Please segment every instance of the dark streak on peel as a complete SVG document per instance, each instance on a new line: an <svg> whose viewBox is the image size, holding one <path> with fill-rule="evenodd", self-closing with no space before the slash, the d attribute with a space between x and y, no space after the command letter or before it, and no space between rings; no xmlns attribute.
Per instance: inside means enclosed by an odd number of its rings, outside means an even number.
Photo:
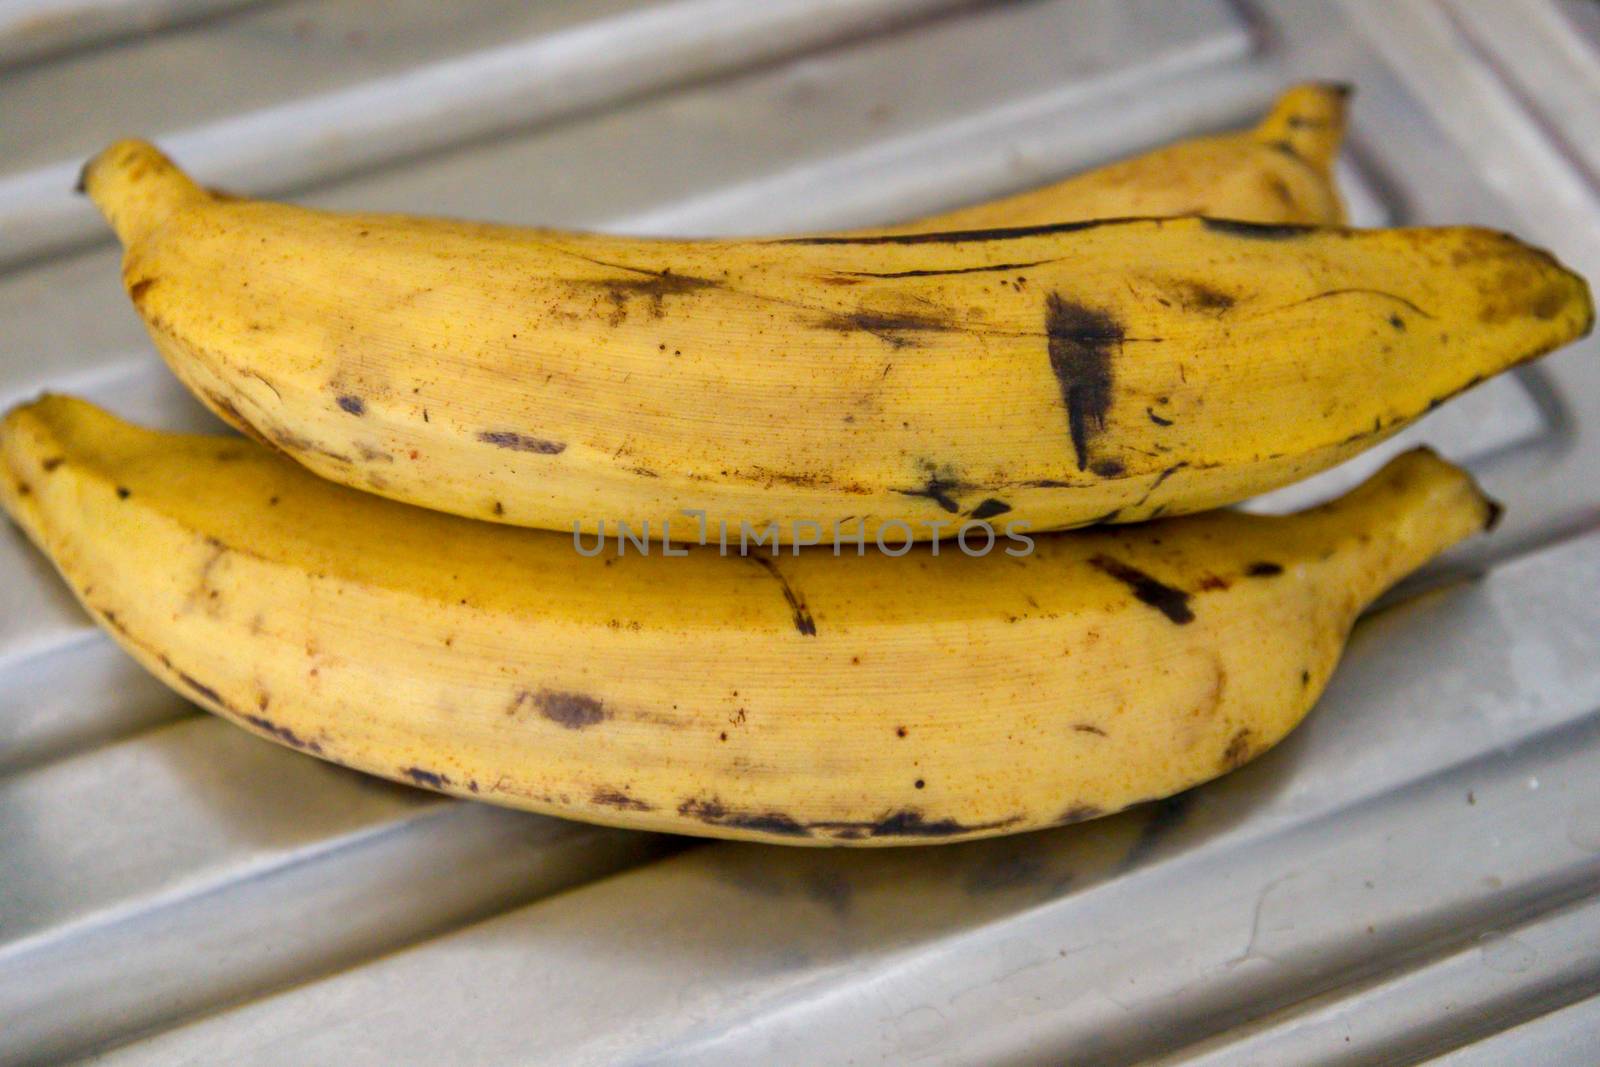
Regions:
<svg viewBox="0 0 1600 1067"><path fill-rule="evenodd" d="M805 245L957 244L969 242L1008 240L1036 236L1082 231L1114 224L1152 221L1159 224L1163 219L1116 218L1112 219L1087 220L1006 228L991 228L936 232L905 233L855 236L816 236L779 239L770 243Z"/></svg>
<svg viewBox="0 0 1600 1067"><path fill-rule="evenodd" d="M816 636L816 625L804 601L778 569L774 561L767 557L758 555L746 556L765 570L779 583L784 597L791 610L795 628L803 636Z"/></svg>
<svg viewBox="0 0 1600 1067"><path fill-rule="evenodd" d="M1007 827L1020 821L1020 816L978 824L964 824L952 818L929 820L918 810L909 808L890 812L875 820L855 822L817 822L810 824L811 828L833 832L835 836L847 839L866 837L909 837L926 838L962 835Z"/></svg>
<svg viewBox="0 0 1600 1067"><path fill-rule="evenodd" d="M1104 429L1112 397L1111 354L1125 336L1121 326L1107 314L1066 300L1057 293L1050 293L1046 303L1046 328L1049 363L1060 389L1079 471L1088 469L1091 439Z"/></svg>
<svg viewBox="0 0 1600 1067"><path fill-rule="evenodd" d="M414 766L401 769L400 773L418 785L430 787L436 789L442 789L450 784L450 780L447 776L418 767Z"/></svg>
<svg viewBox="0 0 1600 1067"><path fill-rule="evenodd" d="M1272 223L1260 223L1207 217L1201 219L1201 223L1207 230L1228 235L1258 240L1288 240L1306 237L1315 232L1317 227L1300 224Z"/></svg>
<svg viewBox="0 0 1600 1067"><path fill-rule="evenodd" d="M481 431L476 436L479 441L509 450L545 455L556 455L562 453L567 447L566 443L535 437L512 431Z"/></svg>
<svg viewBox="0 0 1600 1067"><path fill-rule="evenodd" d="M259 715L248 714L243 716L244 721L260 730L297 749L318 753L322 751L321 745L315 741L302 738L290 728Z"/></svg>
<svg viewBox="0 0 1600 1067"><path fill-rule="evenodd" d="M227 708L228 704L215 689L200 682L186 673L177 670L176 675L181 683L196 694L220 707Z"/></svg>
<svg viewBox="0 0 1600 1067"><path fill-rule="evenodd" d="M1258 561L1248 565L1244 571L1247 576L1260 578L1277 576L1283 573L1284 568L1278 563L1267 561Z"/></svg>
<svg viewBox="0 0 1600 1067"><path fill-rule="evenodd" d="M1031 261L998 264L990 266L977 266L947 269L923 269L888 272L851 271L839 272L849 277L890 279L912 277L925 277L995 272L1003 272L1034 267L1053 262L1056 260L1037 260Z"/></svg>
<svg viewBox="0 0 1600 1067"><path fill-rule="evenodd" d="M810 837L809 828L788 816L778 812L764 812L760 813L731 811L717 798L699 799L691 798L680 804L677 810L680 815L698 820L709 825L749 830L783 836Z"/></svg>
<svg viewBox="0 0 1600 1067"><path fill-rule="evenodd" d="M1193 621L1194 615L1189 606L1190 594L1161 582L1135 567L1103 555L1096 555L1088 561L1092 566L1129 587L1135 598L1159 611L1175 624L1186 624Z"/></svg>
<svg viewBox="0 0 1600 1067"><path fill-rule="evenodd" d="M820 322L824 328L844 333L859 331L868 333L896 349L916 346L919 342L915 335L921 333L950 332L958 327L947 320L930 316L904 313L888 313L868 311L857 311L848 313L830 313Z"/></svg>

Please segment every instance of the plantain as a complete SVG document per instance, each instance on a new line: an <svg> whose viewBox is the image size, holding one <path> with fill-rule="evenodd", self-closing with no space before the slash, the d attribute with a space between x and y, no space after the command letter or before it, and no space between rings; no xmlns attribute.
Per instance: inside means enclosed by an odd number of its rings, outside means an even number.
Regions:
<svg viewBox="0 0 1600 1067"><path fill-rule="evenodd" d="M1298 84L1281 94L1267 114L1253 129L1185 140L1033 190L892 227L862 232L887 233L998 228L1097 218L1197 215L1269 223L1343 224L1344 208L1333 182L1332 167L1344 135L1349 87L1337 83Z"/></svg>
<svg viewBox="0 0 1600 1067"><path fill-rule="evenodd" d="M898 845L1015 832L1092 817L1175 792L1237 767L1278 742L1306 713L1330 676L1356 614L1381 590L1449 545L1485 527L1495 510L1463 472L1425 451L1407 453L1343 499L1287 518L1228 512L1032 539L968 555L949 543L912 546L903 553L723 555L714 547L586 557L568 536L459 519L333 485L246 439L167 434L133 427L82 401L50 396L11 412L0 426L0 499L111 635L164 682L223 717L276 742L382 776L514 807L636 828L806 844Z"/></svg>
<svg viewBox="0 0 1600 1067"><path fill-rule="evenodd" d="M937 538L978 517L1048 530L1198 511L1234 502L1326 468L1385 438L1461 389L1582 335L1593 322L1587 286L1548 255L1498 232L1467 228L1352 231L1198 218L1084 221L1003 230L733 241L648 240L381 215L341 214L209 195L145 142L122 142L88 165L86 187L123 239L125 286L169 365L215 412L329 479L409 502L473 517L558 530L622 522L655 538L686 537L690 509L707 525L749 526L799 544L834 526L875 536Z"/></svg>

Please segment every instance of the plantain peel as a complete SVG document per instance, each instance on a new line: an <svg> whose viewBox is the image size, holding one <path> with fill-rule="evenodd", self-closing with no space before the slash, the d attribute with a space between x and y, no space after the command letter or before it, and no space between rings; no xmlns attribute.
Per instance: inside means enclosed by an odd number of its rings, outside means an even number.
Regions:
<svg viewBox="0 0 1600 1067"><path fill-rule="evenodd" d="M0 498L98 621L138 660L184 696L270 740L378 775L509 806L620 826L801 844L889 845L946 841L1027 830L1095 817L1220 776L1274 745L1306 714L1331 673L1356 614L1379 592L1451 544L1485 527L1494 509L1463 472L1426 451L1409 453L1336 502L1286 518L1226 513L1038 538L1031 554L970 556L921 544L902 557L815 552L748 558L695 547L685 556L578 556L571 537L463 520L333 485L247 439L165 434L131 426L82 401L51 396L12 411L0 426Z"/></svg>
<svg viewBox="0 0 1600 1067"><path fill-rule="evenodd" d="M1357 231L1198 218L1079 221L1000 230L707 241L651 240L384 215L334 213L209 195L147 143L120 142L88 166L85 187L123 239L125 287L170 367L218 414L328 479L414 504L492 521L562 530L624 521L658 539L699 511L709 525L768 527L787 543L807 524L891 537L940 538L975 516L1047 530L1194 512L1232 503L1328 468L1394 433L1459 390L1582 336L1593 320L1586 284L1545 253L1498 232L1466 228Z"/></svg>
<svg viewBox="0 0 1600 1067"><path fill-rule="evenodd" d="M891 233L1012 227L1099 218L1196 215L1270 223L1339 224L1345 221L1344 209L1333 180L1333 165L1344 136L1349 88L1337 83L1301 83L1284 92L1261 122L1249 130L1189 139L1040 188L896 226L863 232Z"/></svg>

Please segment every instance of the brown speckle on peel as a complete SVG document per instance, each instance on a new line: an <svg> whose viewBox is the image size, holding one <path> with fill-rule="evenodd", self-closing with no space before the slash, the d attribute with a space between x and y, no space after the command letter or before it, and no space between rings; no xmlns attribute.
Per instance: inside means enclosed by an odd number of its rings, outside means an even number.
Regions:
<svg viewBox="0 0 1600 1067"><path fill-rule="evenodd" d="M49 457L41 461L41 468L47 473L52 472L62 465L64 461L64 457Z"/></svg>
<svg viewBox="0 0 1600 1067"><path fill-rule="evenodd" d="M1045 320L1049 365L1057 381L1079 470L1088 470L1090 449L1096 436L1103 431L1112 400L1112 355L1125 337L1120 324L1108 314L1073 302L1054 292L1047 297Z"/></svg>
<svg viewBox="0 0 1600 1067"><path fill-rule="evenodd" d="M510 450L545 455L556 455L562 453L568 446L563 442L540 438L513 431L496 430L478 432L477 439L481 442Z"/></svg>
<svg viewBox="0 0 1600 1067"><path fill-rule="evenodd" d="M365 413L365 402L361 397L350 394L344 394L337 397L337 406L350 415L360 416Z"/></svg>
<svg viewBox="0 0 1600 1067"><path fill-rule="evenodd" d="M1100 727L1092 724L1082 723L1072 724L1072 729L1077 732L1086 733L1102 737L1108 736L1106 731Z"/></svg>
<svg viewBox="0 0 1600 1067"><path fill-rule="evenodd" d="M585 695L545 689L533 695L533 701L545 718L565 728L576 730L594 726L609 717L600 700Z"/></svg>
<svg viewBox="0 0 1600 1067"><path fill-rule="evenodd" d="M498 501L493 502L492 511L495 516L503 516L505 513L505 509L502 503Z"/></svg>
<svg viewBox="0 0 1600 1067"><path fill-rule="evenodd" d="M156 283L155 279L145 278L131 283L128 287L128 293L131 301L137 306L141 306L148 292Z"/></svg>
<svg viewBox="0 0 1600 1067"><path fill-rule="evenodd" d="M900 738L904 738L908 736L908 729L904 726L898 726L896 729L896 736Z"/></svg>
<svg viewBox="0 0 1600 1067"><path fill-rule="evenodd" d="M1223 770L1232 770L1240 766L1248 760L1252 754L1251 730L1247 728L1241 728L1233 736L1224 750L1219 764Z"/></svg>
<svg viewBox="0 0 1600 1067"><path fill-rule="evenodd" d="M591 798L593 803L622 810L646 812L654 810L654 806L637 799L618 789L602 789L595 790Z"/></svg>
<svg viewBox="0 0 1600 1067"><path fill-rule="evenodd" d="M1098 476L1106 478L1116 478L1122 476L1125 472L1124 464L1116 460L1098 460L1091 465L1091 471Z"/></svg>
<svg viewBox="0 0 1600 1067"><path fill-rule="evenodd" d="M1212 574L1203 575L1197 584L1199 591L1224 591L1231 587L1231 583L1222 577Z"/></svg>
<svg viewBox="0 0 1600 1067"><path fill-rule="evenodd" d="M118 486L115 491L119 500L125 500L129 498L132 492L127 488L122 486Z"/></svg>
<svg viewBox="0 0 1600 1067"><path fill-rule="evenodd" d="M1194 615L1188 604L1190 597L1188 593L1163 583L1146 573L1126 563L1098 554L1089 560L1090 565L1127 586L1138 600L1154 608L1176 624L1185 624L1193 621Z"/></svg>

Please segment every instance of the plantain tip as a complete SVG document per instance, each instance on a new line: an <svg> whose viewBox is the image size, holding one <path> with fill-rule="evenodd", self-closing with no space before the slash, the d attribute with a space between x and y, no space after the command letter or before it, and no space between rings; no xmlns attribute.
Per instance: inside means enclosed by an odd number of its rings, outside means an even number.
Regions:
<svg viewBox="0 0 1600 1067"><path fill-rule="evenodd" d="M139 139L125 139L114 143L90 159L81 169L77 189L88 196L106 218L125 246L137 241L186 203L205 198L205 193L155 145Z"/></svg>
<svg viewBox="0 0 1600 1067"><path fill-rule="evenodd" d="M1496 529L1505 515L1505 506L1494 498L1484 495L1483 500L1485 511L1485 516L1483 526L1483 532L1488 533Z"/></svg>

